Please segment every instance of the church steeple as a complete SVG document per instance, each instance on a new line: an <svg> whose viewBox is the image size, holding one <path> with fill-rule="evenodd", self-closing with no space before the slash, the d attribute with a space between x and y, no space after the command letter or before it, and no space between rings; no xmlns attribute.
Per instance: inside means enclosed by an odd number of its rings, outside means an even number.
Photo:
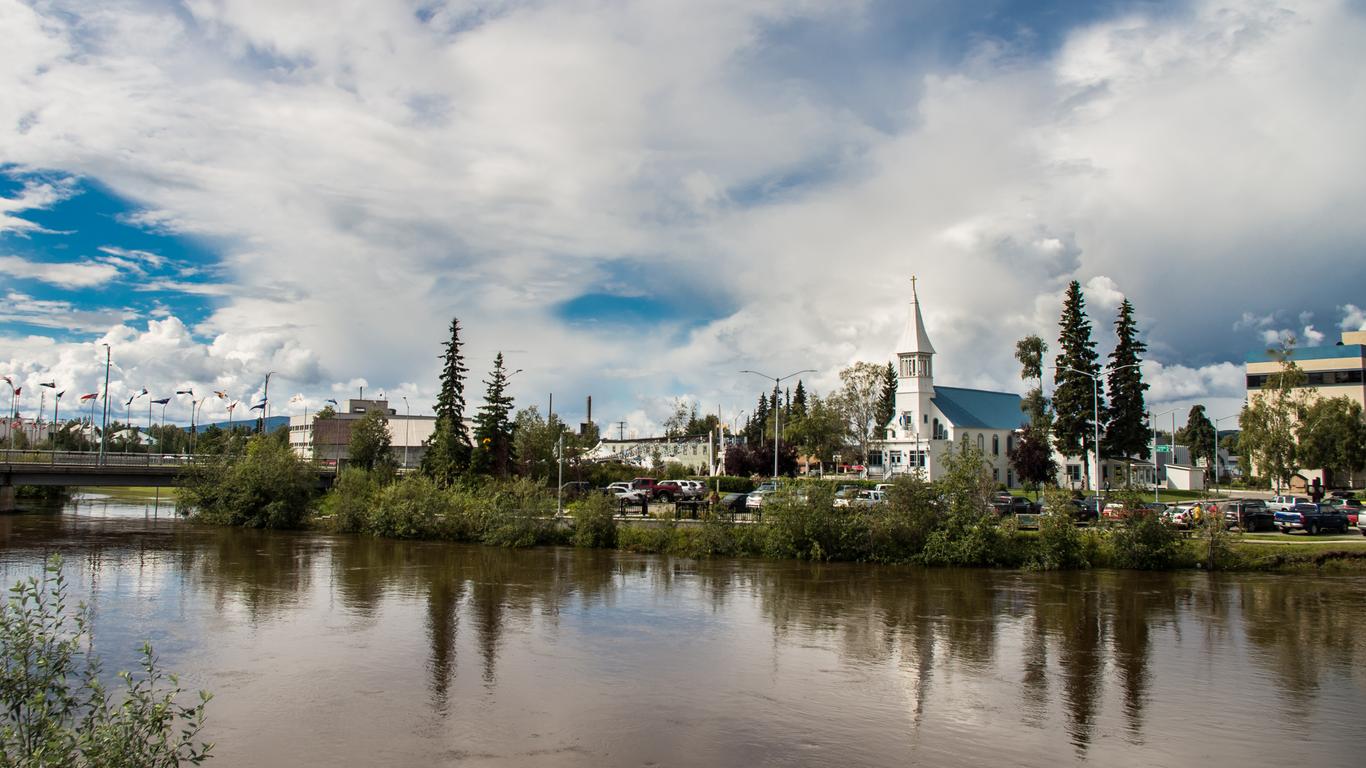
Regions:
<svg viewBox="0 0 1366 768"><path fill-rule="evenodd" d="M911 276L912 296L907 321L902 335L895 350L898 356L909 354L916 354L920 353L932 355L935 351L926 333L916 290L916 278Z"/></svg>

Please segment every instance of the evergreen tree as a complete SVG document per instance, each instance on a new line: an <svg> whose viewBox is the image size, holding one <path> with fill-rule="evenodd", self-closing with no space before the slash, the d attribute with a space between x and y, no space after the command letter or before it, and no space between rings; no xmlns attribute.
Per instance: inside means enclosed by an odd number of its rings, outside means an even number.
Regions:
<svg viewBox="0 0 1366 768"><path fill-rule="evenodd" d="M745 432L746 442L752 446L757 445L762 442L765 435L765 431L769 416L768 398L766 393L761 393L758 403L747 424Z"/></svg>
<svg viewBox="0 0 1366 768"><path fill-rule="evenodd" d="M441 385L435 409L437 418L432 436L428 440L421 467L422 472L440 483L449 484L466 471L469 466L471 455L470 439L465 422L464 382L468 371L464 364L461 349L459 318L452 318L450 329L450 339L445 345L443 370L440 379Z"/></svg>
<svg viewBox="0 0 1366 768"><path fill-rule="evenodd" d="M1138 337L1133 315L1133 307L1127 298L1122 301L1115 324L1117 345L1111 354L1107 379L1110 399L1103 441L1106 455L1117 457L1137 457L1145 460L1149 458L1151 433L1148 426L1143 392L1149 388L1143 381L1139 364L1147 347Z"/></svg>
<svg viewBox="0 0 1366 768"><path fill-rule="evenodd" d="M881 386L881 391L876 410L876 429L881 433L896 415L896 393L898 386L898 381L894 365L889 361L884 371Z"/></svg>
<svg viewBox="0 0 1366 768"><path fill-rule="evenodd" d="M470 466L477 473L505 477L511 472L514 456L512 423L510 419L513 399L506 395L507 377L503 356L500 351L496 357L490 379L483 382L486 386L485 402L479 409L475 419L475 445Z"/></svg>
<svg viewBox="0 0 1366 768"><path fill-rule="evenodd" d="M794 392L792 402L792 412L794 416L799 419L806 416L808 412L808 398L802 380L799 379Z"/></svg>
<svg viewBox="0 0 1366 768"><path fill-rule="evenodd" d="M1212 476L1214 465L1214 456L1216 435L1214 426L1207 416L1203 405L1194 405L1189 412L1186 425L1177 432L1177 442L1188 446L1193 463L1202 458L1206 459L1208 468Z"/></svg>
<svg viewBox="0 0 1366 768"><path fill-rule="evenodd" d="M1084 374L1099 375L1098 355L1091 337L1091 324L1085 313L1085 301L1078 281L1073 280L1068 287L1060 320L1059 353L1055 359L1053 407L1054 412L1053 435L1055 446L1066 456L1081 456L1088 479L1091 473L1089 452L1094 450L1095 400L1100 396L1092 387L1099 388L1099 382ZM1102 399L1099 404L1101 419L1104 415L1104 403Z"/></svg>

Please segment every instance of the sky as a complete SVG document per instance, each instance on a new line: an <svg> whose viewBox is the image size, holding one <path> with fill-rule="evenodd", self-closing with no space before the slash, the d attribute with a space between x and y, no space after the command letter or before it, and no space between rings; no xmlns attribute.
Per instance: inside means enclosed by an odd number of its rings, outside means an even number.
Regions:
<svg viewBox="0 0 1366 768"><path fill-rule="evenodd" d="M1366 140L1366 4L1352 1L1074 2L807 0L391 0L0 1L0 371L24 387L23 412L43 380L80 394L100 391L109 344L112 401L190 388L257 403L270 371L272 412L319 408L327 398L385 394L394 406L430 414L450 318L460 318L471 377L466 398L477 405L496 352L506 355L517 405L549 406L573 425L591 394L597 423L654 435L679 397L733 420L766 386L743 368L778 376L804 368L807 388L828 393L847 364L892 358L915 275L940 384L1023 392L1013 344L1033 332L1055 346L1063 290L1079 280L1101 353L1109 352L1118 302L1132 300L1149 353L1143 369L1153 412L1205 404L1211 417L1238 412L1246 355L1292 333L1301 345L1334 344L1342 330L1366 329ZM168 405L167 419L188 422L191 397ZM224 418L215 399L202 419Z"/></svg>

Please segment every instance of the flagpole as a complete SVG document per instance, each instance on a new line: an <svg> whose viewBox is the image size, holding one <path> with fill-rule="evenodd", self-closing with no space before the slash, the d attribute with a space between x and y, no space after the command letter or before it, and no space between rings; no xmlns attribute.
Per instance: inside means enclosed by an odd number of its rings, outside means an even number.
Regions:
<svg viewBox="0 0 1366 768"><path fill-rule="evenodd" d="M108 401L111 352L110 346L106 343L106 371L103 394L102 428L100 437L99 464L104 465L106 461L106 446L107 440L109 405ZM93 400L91 420L93 430Z"/></svg>

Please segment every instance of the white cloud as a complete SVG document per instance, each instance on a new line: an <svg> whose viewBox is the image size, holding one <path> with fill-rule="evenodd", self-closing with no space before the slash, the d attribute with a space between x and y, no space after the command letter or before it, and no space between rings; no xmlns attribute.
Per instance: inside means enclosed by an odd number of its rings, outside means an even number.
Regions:
<svg viewBox="0 0 1366 768"><path fill-rule="evenodd" d="M1262 319L1319 301L1343 305L1366 272L1339 256L1366 239L1366 147L1355 134L1366 121L1366 69L1345 66L1366 44L1366 29L1353 7L1334 2L1296 3L1288 13L1254 1L1194 2L1186 13L1126 16L1073 30L1060 50L1036 61L994 40L960 66L889 67L887 76L830 83L756 64L785 20L805 18L836 33L857 34L872 6L794 3L668 2L509 4L484 17L445 8L427 24L399 4L311 5L197 0L174 14L147 3L108 8L67 1L37 7L0 0L8 50L0 69L0 155L24 167L86 173L147 208L132 221L222 244L225 268L209 287L215 312L172 347L195 376L240 376L275 363L310 381L436 382L436 357L450 315L463 317L476 381L498 349L527 349L518 387L536 403L550 389L570 403L593 391L604 423L634 411L642 430L667 416L650 397L691 390L708 407L745 408L759 389L734 370L817 368L816 388L833 388L838 367L856 359L885 359L902 325L910 273L917 273L943 384L1019 388L1012 343L1027 332L1056 337L1057 297L1069 279L1081 280L1102 348L1119 299L1130 297L1156 357L1240 360L1245 334L1292 324ZM633 289L735 308L703 326L604 331L566 326L552 311L559 302L625 280ZM876 126L828 95L861 91L896 118ZM1282 279L1286 252L1302 274L1337 274L1337 286ZM105 267L130 270L131 254L104 251ZM1218 381L1193 377L1215 394Z"/></svg>
<svg viewBox="0 0 1366 768"><path fill-rule="evenodd" d="M1351 303L1338 307L1338 311L1342 314L1342 319L1339 324L1339 328L1345 331L1349 331L1366 330L1366 311Z"/></svg>
<svg viewBox="0 0 1366 768"><path fill-rule="evenodd" d="M118 277L119 269L112 264L89 262L37 262L15 256L0 256L0 269L10 277L35 280L65 288L89 288L107 283Z"/></svg>

